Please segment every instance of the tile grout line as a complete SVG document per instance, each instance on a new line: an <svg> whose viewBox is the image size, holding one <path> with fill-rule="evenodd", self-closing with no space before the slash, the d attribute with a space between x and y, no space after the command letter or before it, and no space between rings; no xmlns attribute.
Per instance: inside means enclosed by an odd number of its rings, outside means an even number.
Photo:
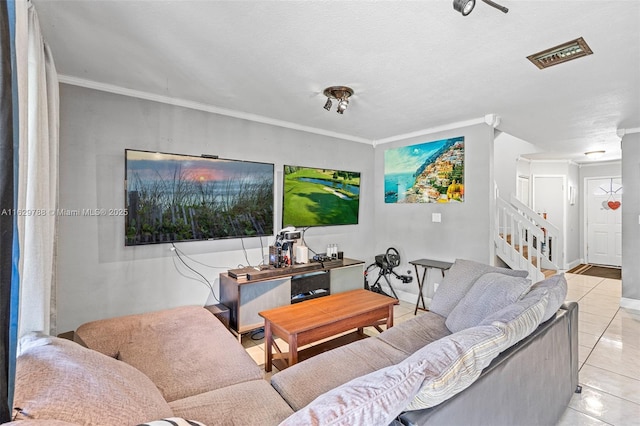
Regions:
<svg viewBox="0 0 640 426"><path fill-rule="evenodd" d="M600 341L602 337L606 332L612 323L615 317L620 311L619 305L615 312L607 324L604 330L598 337L596 342L590 350L587 356L582 364L579 369L580 370L587 362L593 351ZM604 277L600 282L593 287L586 293L577 301L579 308L579 301L581 300L589 294L605 280Z"/></svg>

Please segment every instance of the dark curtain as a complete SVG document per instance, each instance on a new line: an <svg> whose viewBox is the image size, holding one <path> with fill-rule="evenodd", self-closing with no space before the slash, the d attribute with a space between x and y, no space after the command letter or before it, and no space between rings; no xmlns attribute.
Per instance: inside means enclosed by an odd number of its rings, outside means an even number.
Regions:
<svg viewBox="0 0 640 426"><path fill-rule="evenodd" d="M9 14L7 2L0 0L0 71L1 75L0 88L0 367L0 423L10 421L11 409L9 405L10 385L14 380L10 377L13 354L11 349L11 297L13 262L14 218L13 210L14 206L14 154L11 54L11 42L9 26Z"/></svg>

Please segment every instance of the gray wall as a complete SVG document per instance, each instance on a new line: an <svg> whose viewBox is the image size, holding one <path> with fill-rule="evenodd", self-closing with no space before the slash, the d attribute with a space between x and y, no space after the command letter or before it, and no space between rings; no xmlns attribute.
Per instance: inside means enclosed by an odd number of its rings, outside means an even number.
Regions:
<svg viewBox="0 0 640 426"><path fill-rule="evenodd" d="M623 300L621 305L632 304L634 309L640 309L640 226L639 222L640 212L640 132L623 136L622 143L622 179L623 185L622 208L622 230L623 234L622 245L622 294Z"/></svg>
<svg viewBox="0 0 640 426"><path fill-rule="evenodd" d="M371 263L375 255L393 246L399 249L403 262L398 272L414 271L407 262L421 257L451 261L464 258L490 263L494 261L491 227L494 210L494 129L483 124L372 146L114 94L62 84L61 92L60 209L122 208L124 204L124 148L190 154L215 154L221 157L274 163L276 172L276 228L280 222L282 165L293 164L354 170L362 172L360 224L356 226L313 228L306 232L305 240L312 249L322 252L328 243L337 243L347 256ZM86 321L189 304L211 303L210 291L181 265L167 244L126 248L123 243L124 217L59 217L57 313L57 332L72 330ZM384 204L384 153L386 149L457 136L465 136L465 202L460 204ZM218 274L241 264L258 264L272 239L264 237L176 244L187 257L189 263L212 282L216 295ZM394 279L394 285L404 299L413 301L417 292L416 281L406 285ZM431 222L431 213L442 213L442 223ZM440 276L428 275L429 284L440 280ZM427 298L434 288L427 287Z"/></svg>
<svg viewBox="0 0 640 426"><path fill-rule="evenodd" d="M328 243L337 243L346 256L364 260L374 256L374 150L372 146L148 101L61 84L60 165L60 209L122 208L124 204L124 148L188 154L215 154L221 157L274 163L276 172L276 229L280 223L282 165L291 164L361 171L362 175L360 225L314 228L307 231L304 239L312 249L324 252ZM179 264L169 244L131 247L124 247L124 217L68 217L60 216L58 244L57 332L73 330L86 321L189 304L204 304L209 297L209 289ZM259 264L262 258L261 242L265 248L274 241L266 237L198 242L178 243L178 248L191 258L190 264L211 281L218 295L216 278L220 272L241 264ZM243 243L247 250L247 257L243 251Z"/></svg>
<svg viewBox="0 0 640 426"><path fill-rule="evenodd" d="M465 258L491 264L494 260L491 228L494 208L493 175L493 145L494 131L492 127L484 124L477 125L378 145L375 150L375 160L376 178L374 195L375 203L375 247L377 253L384 253L389 246L397 247L401 255L403 264L399 270L403 272L414 269L406 262L416 259L428 258L453 262L456 258ZM439 140L458 136L465 136L465 199L464 203L440 204L436 203L424 204L384 204L384 151L391 148ZM417 294L417 287L415 281L410 284L394 284L396 290ZM441 223L432 223L432 213L441 213ZM437 277L427 276L428 281L438 281ZM424 294L430 298L432 288Z"/></svg>

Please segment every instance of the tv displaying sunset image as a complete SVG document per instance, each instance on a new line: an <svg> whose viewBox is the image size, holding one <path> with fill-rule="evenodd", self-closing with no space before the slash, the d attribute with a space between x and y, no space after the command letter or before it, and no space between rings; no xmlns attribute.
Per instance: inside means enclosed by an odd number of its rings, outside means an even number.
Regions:
<svg viewBox="0 0 640 426"><path fill-rule="evenodd" d="M183 241L247 237L273 234L273 198L274 164L133 150L127 149L125 153L126 170L125 181L125 205L127 212L125 223L125 245L134 245Z"/></svg>

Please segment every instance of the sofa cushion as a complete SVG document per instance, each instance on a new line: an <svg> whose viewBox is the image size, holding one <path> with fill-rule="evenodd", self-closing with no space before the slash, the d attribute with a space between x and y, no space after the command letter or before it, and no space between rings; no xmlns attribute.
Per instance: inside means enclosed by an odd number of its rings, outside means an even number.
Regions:
<svg viewBox="0 0 640 426"><path fill-rule="evenodd" d="M277 425L294 412L266 380L261 379L236 384L171 402L170 405L175 415L191 419L196 419L208 426L221 425L258 425L262 426Z"/></svg>
<svg viewBox="0 0 640 426"><path fill-rule="evenodd" d="M501 273L506 275L526 278L529 272L522 270L514 270L492 266L470 260L456 259L451 268L446 272L444 277L433 297L429 307L430 311L434 312L444 317L448 317L450 313L479 277L487 273L492 272Z"/></svg>
<svg viewBox="0 0 640 426"><path fill-rule="evenodd" d="M405 406L414 398L424 378L424 360L417 360L413 362L403 362L368 374L354 379L323 394L284 421L280 426L317 425L388 425L403 411Z"/></svg>
<svg viewBox="0 0 640 426"><path fill-rule="evenodd" d="M351 380L375 371L398 363L406 358L407 354L395 348L376 338L366 338L334 349L320 354L289 367L273 375L271 379L272 385L294 410L299 410L322 394Z"/></svg>
<svg viewBox="0 0 640 426"><path fill-rule="evenodd" d="M405 361L409 363L424 359L425 378L415 398L407 405L406 410L414 410L432 407L446 400L470 386L495 357L502 351L508 347L508 339L503 329L495 326L477 326L447 336L422 348Z"/></svg>
<svg viewBox="0 0 640 426"><path fill-rule="evenodd" d="M541 322L545 322L555 315L555 314L565 301L568 289L567 283L564 274L557 274L535 284L531 287L530 292L541 291L538 289L544 289L548 290L548 302L543 316Z"/></svg>
<svg viewBox="0 0 640 426"><path fill-rule="evenodd" d="M452 334L445 324L445 318L432 312L428 311L423 314L412 318L399 324L375 336L374 338L382 340L391 346L403 352L409 356L424 346L447 335Z"/></svg>
<svg viewBox="0 0 640 426"><path fill-rule="evenodd" d="M528 293L520 300L485 318L480 325L491 325L496 326L504 330L508 339L508 346L510 347L526 337L534 331L541 322L548 302L547 289L541 288Z"/></svg>
<svg viewBox="0 0 640 426"><path fill-rule="evenodd" d="M509 276L501 273L487 273L478 278L467 293L450 313L445 322L446 326L453 332L460 331L477 325L487 316L518 300L528 289L531 283L528 279L520 277Z"/></svg>
<svg viewBox="0 0 640 426"><path fill-rule="evenodd" d="M73 423L57 420L45 420L29 419L27 420L18 420L2 424L2 426L81 426L77 423Z"/></svg>
<svg viewBox="0 0 640 426"><path fill-rule="evenodd" d="M119 359L135 367L147 375L158 387L168 402L240 382L264 378L261 370L234 337L213 314L204 308L195 306L185 306L156 312L126 316L91 322L80 326L76 332L87 345Z"/></svg>
<svg viewBox="0 0 640 426"><path fill-rule="evenodd" d="M20 353L17 359L16 370L14 406L23 409L17 414L17 419L49 419L89 425L110 426L133 425L150 420L173 416L172 411L154 384L144 374L127 364L81 346L74 342L56 337L28 335L20 340Z"/></svg>

